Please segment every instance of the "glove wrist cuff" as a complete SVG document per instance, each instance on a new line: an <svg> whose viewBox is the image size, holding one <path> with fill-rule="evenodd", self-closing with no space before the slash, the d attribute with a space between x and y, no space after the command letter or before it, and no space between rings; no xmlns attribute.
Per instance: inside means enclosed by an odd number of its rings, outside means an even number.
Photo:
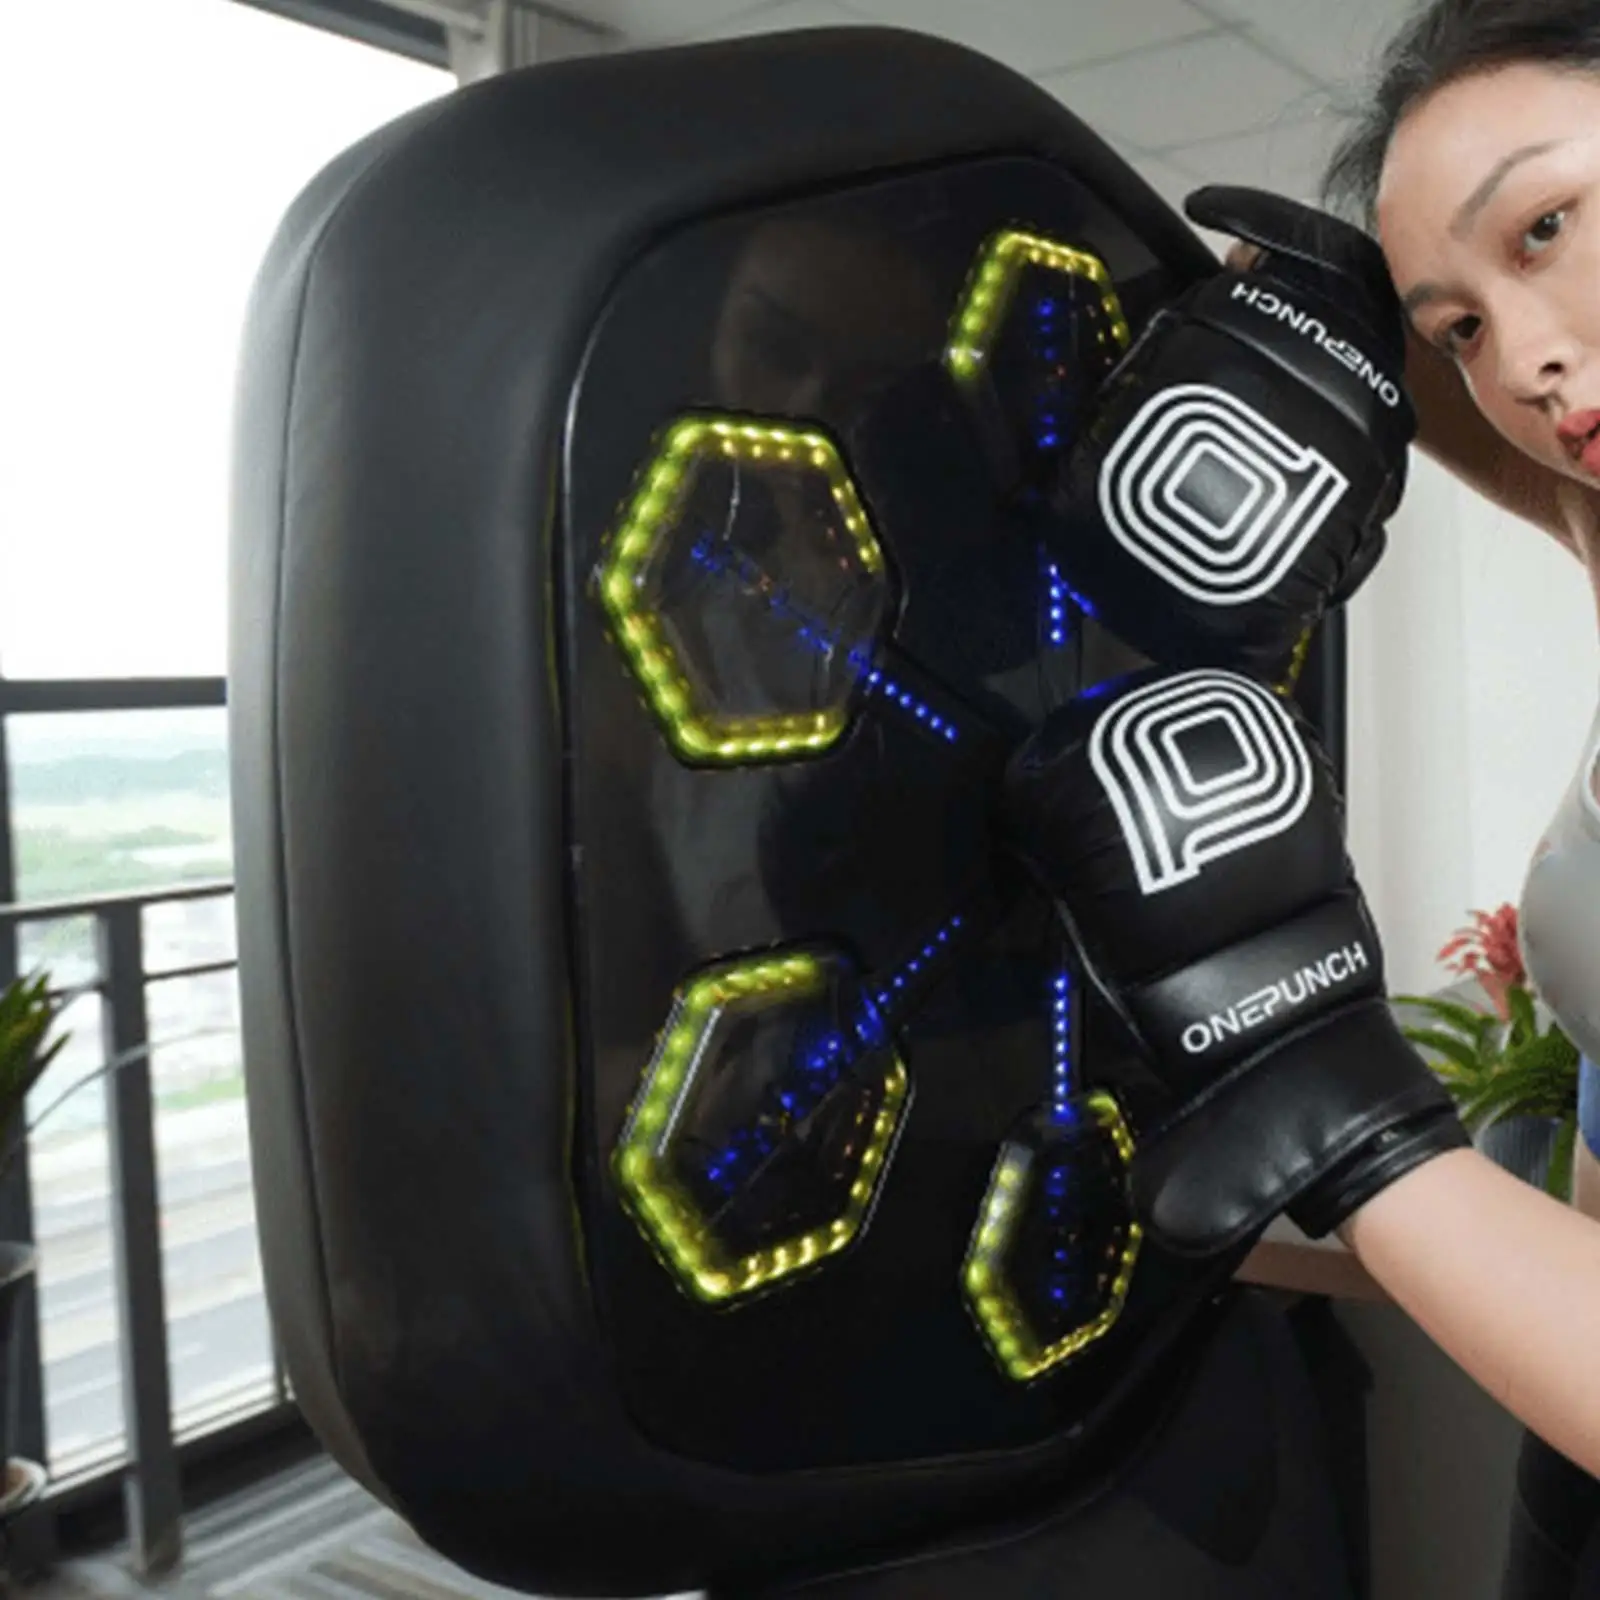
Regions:
<svg viewBox="0 0 1600 1600"><path fill-rule="evenodd" d="M1332 1233L1382 1190L1435 1156L1470 1145L1470 1139L1453 1108L1443 1106L1407 1124L1383 1129L1370 1143L1303 1194L1287 1208L1289 1217L1311 1239L1321 1239Z"/></svg>

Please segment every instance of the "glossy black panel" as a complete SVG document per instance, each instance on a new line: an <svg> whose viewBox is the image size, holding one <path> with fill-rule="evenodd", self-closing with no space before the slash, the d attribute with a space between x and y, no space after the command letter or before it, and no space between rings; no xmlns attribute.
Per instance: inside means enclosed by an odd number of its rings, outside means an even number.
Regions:
<svg viewBox="0 0 1600 1600"><path fill-rule="evenodd" d="M644 1433L671 1451L760 1471L875 1462L1021 1446L1068 1428L1126 1361L1140 1330L1193 1281L1191 1268L1145 1250L1118 1328L1057 1374L1025 1386L1004 1375L963 1300L962 1268L999 1150L1052 1096L1051 992L1064 956L1052 914L989 848L991 782L1012 742L1082 684L1138 661L1078 612L1005 505L1070 442L1106 365L1098 301L1030 279L1015 302L1027 324L999 334L996 403L1027 432L1026 471L1010 482L944 359L953 321L985 243L1014 227L1094 252L1109 268L1133 333L1173 291L1148 249L1066 173L1033 160L994 160L917 173L700 223L662 241L623 275L594 337L569 416L563 541L572 864L585 1085L574 1150L592 1290L631 1415ZM691 1295L622 1205L612 1165L630 1105L682 986L710 963L820 944L841 953L882 1008L912 1084L909 1111L867 1227L834 1259L727 1307ZM884 584L864 582L842 540L791 537L829 525L827 504L771 470L709 480L650 596L722 702L743 712L827 701L851 669L850 727L824 754L752 766L691 764L675 756L596 600L594 574L670 424L690 414L817 428L838 449L888 561ZM739 1245L759 1249L839 1204L839 1143L859 1133L878 1076L842 1074L798 1116L811 1037L798 1017L769 1017L718 1043L714 1068L677 1152L677 1180ZM1084 1082L1118 1076L1135 1122L1141 1093L1113 1021L1089 1003L1072 1024ZM1039 1315L1060 1321L1102 1292L1093 1264L1054 1279L1050 1241L1029 1236L1019 1260L1038 1276ZM1094 1249L1095 1208L1116 1205L1116 1182L1094 1147L1069 1229Z"/></svg>

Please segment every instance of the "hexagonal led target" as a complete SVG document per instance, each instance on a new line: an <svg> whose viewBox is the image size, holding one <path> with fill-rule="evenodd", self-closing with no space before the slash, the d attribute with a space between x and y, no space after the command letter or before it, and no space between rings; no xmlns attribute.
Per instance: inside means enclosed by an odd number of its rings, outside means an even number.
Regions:
<svg viewBox="0 0 1600 1600"><path fill-rule="evenodd" d="M1140 1250L1142 1231L1127 1208L1125 1173L1133 1152L1132 1136L1114 1098L1097 1091L1072 1101L1067 1111L1043 1117L1001 1149L964 1267L964 1288L969 1307L999 1365L1014 1381L1029 1382L1064 1364L1108 1332L1121 1313Z"/></svg>
<svg viewBox="0 0 1600 1600"><path fill-rule="evenodd" d="M599 593L616 640L670 745L685 762L742 764L815 754L833 745L848 727L853 693L891 599L886 563L850 475L833 443L817 429L690 416L673 424L642 471L608 547L598 578Z"/></svg>
<svg viewBox="0 0 1600 1600"><path fill-rule="evenodd" d="M700 973L680 989L631 1109L612 1163L626 1206L684 1289L709 1303L733 1303L840 1253L860 1234L870 1215L909 1101L909 1079L877 1015L843 957L802 951L724 963Z"/></svg>
<svg viewBox="0 0 1600 1600"><path fill-rule="evenodd" d="M945 365L976 410L978 423L1001 479L1042 476L1075 440L1102 382L1130 342L1130 331L1108 270L1093 253L1029 232L1005 229L990 238L978 256L952 320Z"/></svg>
<svg viewBox="0 0 1600 1600"><path fill-rule="evenodd" d="M990 237L980 254L954 318L946 356L947 365L956 378L972 378L984 367L1015 300L1019 285L1030 269L1059 276L1061 290L1075 295L1075 303L1100 312L1100 324L1095 330L1096 341L1120 351L1127 348L1131 336L1111 276L1104 264L1094 254L1027 231L1003 230ZM1086 288L1087 300L1078 295L1079 284Z"/></svg>

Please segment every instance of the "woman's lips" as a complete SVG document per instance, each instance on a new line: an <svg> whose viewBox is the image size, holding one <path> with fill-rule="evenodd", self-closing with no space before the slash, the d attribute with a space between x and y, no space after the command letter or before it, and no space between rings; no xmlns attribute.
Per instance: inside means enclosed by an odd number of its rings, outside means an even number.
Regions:
<svg viewBox="0 0 1600 1600"><path fill-rule="evenodd" d="M1584 440L1580 440L1574 451L1579 466L1593 478L1600 478L1600 432L1595 432Z"/></svg>
<svg viewBox="0 0 1600 1600"><path fill-rule="evenodd" d="M1570 456L1592 475L1600 476L1600 425L1600 410L1587 410L1569 415L1558 427L1558 436Z"/></svg>

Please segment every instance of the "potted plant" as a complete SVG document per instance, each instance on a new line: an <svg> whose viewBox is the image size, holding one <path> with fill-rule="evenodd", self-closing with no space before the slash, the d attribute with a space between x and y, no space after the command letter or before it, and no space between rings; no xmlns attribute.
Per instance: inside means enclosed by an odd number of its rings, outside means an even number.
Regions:
<svg viewBox="0 0 1600 1600"><path fill-rule="evenodd" d="M1395 996L1397 1002L1421 1009L1431 1020L1428 1026L1402 1025L1408 1039L1422 1049L1454 1098L1463 1121L1479 1148L1501 1165L1565 1200L1570 1196L1577 1129L1579 1051L1557 1024L1543 1015L1521 957L1516 908L1506 903L1492 913L1480 911L1440 949L1438 959L1460 978L1475 979L1489 1004L1488 1009L1440 996Z"/></svg>
<svg viewBox="0 0 1600 1600"><path fill-rule="evenodd" d="M9 1168L27 1133L25 1114L28 1095L65 1043L65 1036L50 1040L64 1002L50 991L46 976L15 980L0 992L0 1178ZM32 1244L0 1241L0 1459L7 1469L0 1485L0 1515L16 1509L18 1500L42 1480L42 1469L11 1460L13 1400L17 1377L12 1338L16 1306L36 1267L36 1253Z"/></svg>

